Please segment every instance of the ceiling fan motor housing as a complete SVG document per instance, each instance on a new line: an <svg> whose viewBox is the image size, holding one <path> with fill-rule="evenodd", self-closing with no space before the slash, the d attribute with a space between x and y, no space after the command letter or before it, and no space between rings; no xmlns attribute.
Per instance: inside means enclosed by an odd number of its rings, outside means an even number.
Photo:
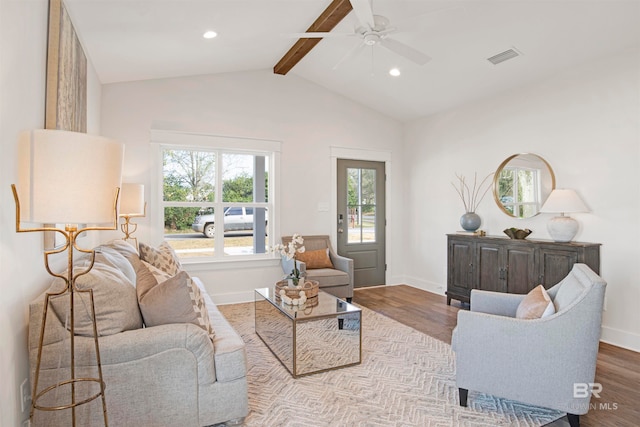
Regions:
<svg viewBox="0 0 640 427"><path fill-rule="evenodd" d="M380 35L379 35L374 32L367 32L369 33L365 33L363 39L365 44L369 46L372 46L379 42L381 38Z"/></svg>

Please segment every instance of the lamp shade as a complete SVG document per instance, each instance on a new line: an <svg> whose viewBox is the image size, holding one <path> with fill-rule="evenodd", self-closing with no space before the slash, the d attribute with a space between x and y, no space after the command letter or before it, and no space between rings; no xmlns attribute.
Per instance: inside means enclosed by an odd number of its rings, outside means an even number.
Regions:
<svg viewBox="0 0 640 427"><path fill-rule="evenodd" d="M549 196L540 210L540 212L547 213L566 213L589 212L589 210L581 199L573 189L554 189Z"/></svg>
<svg viewBox="0 0 640 427"><path fill-rule="evenodd" d="M144 215L144 184L123 183L121 189L119 215L122 216L126 215L133 216L137 216Z"/></svg>
<svg viewBox="0 0 640 427"><path fill-rule="evenodd" d="M120 186L124 154L124 146L111 139L82 133L58 130L33 130L20 133L18 150L19 160L18 166L19 176L17 191L20 200L22 221L35 223L96 224L115 222L115 199L117 190Z"/></svg>

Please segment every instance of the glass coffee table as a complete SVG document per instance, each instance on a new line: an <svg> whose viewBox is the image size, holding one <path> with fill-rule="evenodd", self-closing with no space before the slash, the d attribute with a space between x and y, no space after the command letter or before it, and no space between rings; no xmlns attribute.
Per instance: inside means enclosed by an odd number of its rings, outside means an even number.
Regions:
<svg viewBox="0 0 640 427"><path fill-rule="evenodd" d="M284 304L275 294L274 288L261 288L255 290L255 329L257 334L294 378L301 376L354 365L361 363L361 310L355 306L320 290L316 301L308 301L306 305L300 307Z"/></svg>

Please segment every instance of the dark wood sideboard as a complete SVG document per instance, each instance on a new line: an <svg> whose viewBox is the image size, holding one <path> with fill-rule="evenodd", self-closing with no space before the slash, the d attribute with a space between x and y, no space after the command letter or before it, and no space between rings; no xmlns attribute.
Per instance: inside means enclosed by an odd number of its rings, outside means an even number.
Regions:
<svg viewBox="0 0 640 427"><path fill-rule="evenodd" d="M599 275L600 261L600 244L577 242L562 243L545 240L524 239L520 240L496 236L481 236L458 234L448 234L447 305L454 299L469 303L471 289L521 294L525 294L541 283L545 288L549 288L561 281L569 272L575 263L585 263Z"/></svg>

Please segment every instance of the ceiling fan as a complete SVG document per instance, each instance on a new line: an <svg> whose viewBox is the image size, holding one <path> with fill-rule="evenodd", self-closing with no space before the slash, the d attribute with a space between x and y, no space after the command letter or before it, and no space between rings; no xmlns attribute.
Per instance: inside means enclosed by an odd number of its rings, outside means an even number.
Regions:
<svg viewBox="0 0 640 427"><path fill-rule="evenodd" d="M396 27L390 26L390 21L386 17L374 14L371 5L370 0L348 0L358 20L359 24L352 33L340 33L312 31L313 25L306 33L299 33L292 35L301 39L319 39L329 37L350 37L355 36L361 39L334 67L334 69L344 62L356 56L367 47L380 46L419 65L425 65L431 58L422 52L399 41L389 37L389 35L397 31Z"/></svg>

